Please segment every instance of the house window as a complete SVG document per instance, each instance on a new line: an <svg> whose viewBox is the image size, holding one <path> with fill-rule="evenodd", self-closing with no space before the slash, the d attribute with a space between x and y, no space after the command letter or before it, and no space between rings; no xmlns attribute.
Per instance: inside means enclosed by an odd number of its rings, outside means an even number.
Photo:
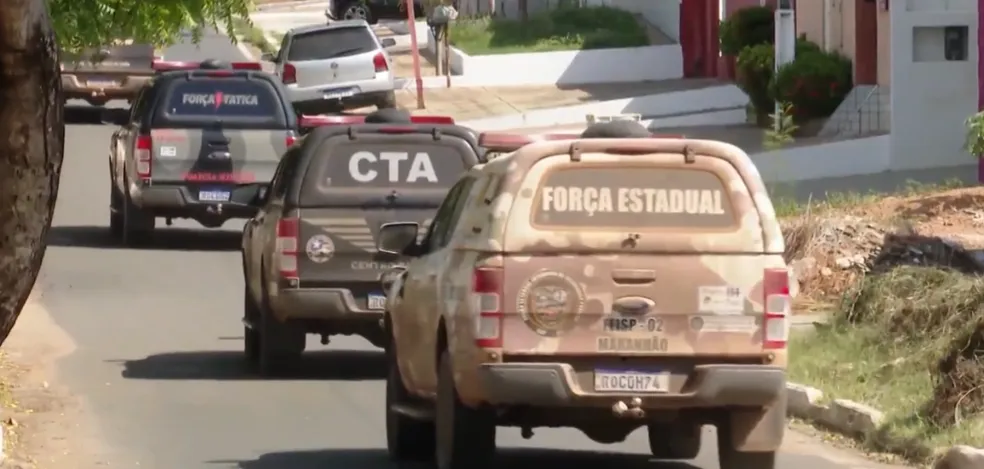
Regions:
<svg viewBox="0 0 984 469"><path fill-rule="evenodd" d="M938 27L920 26L913 28L913 40L912 44L913 62L926 62L968 61L969 49L969 27L964 25L956 26L942 26Z"/></svg>

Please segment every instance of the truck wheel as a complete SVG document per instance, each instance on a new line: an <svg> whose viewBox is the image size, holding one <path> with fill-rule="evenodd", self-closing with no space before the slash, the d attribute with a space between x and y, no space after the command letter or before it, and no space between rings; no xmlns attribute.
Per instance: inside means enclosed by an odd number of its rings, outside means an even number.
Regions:
<svg viewBox="0 0 984 469"><path fill-rule="evenodd" d="M390 458L396 462L424 462L432 459L435 454L435 425L433 421L416 420L391 410L394 404L408 404L412 399L409 393L404 387L394 351L391 344L387 354L388 372L387 377L385 402L387 447Z"/></svg>
<svg viewBox="0 0 984 469"><path fill-rule="evenodd" d="M496 424L494 414L487 410L471 408L462 404L456 390L450 354L445 350L440 357L436 409L436 448L435 455L437 469L478 469L491 467L496 447Z"/></svg>
<svg viewBox="0 0 984 469"><path fill-rule="evenodd" d="M394 91L390 91L381 96L378 100L376 104L377 109L391 109L397 107L397 103L395 93Z"/></svg>
<svg viewBox="0 0 984 469"><path fill-rule="evenodd" d="M684 422L682 423L653 423L648 425L648 433L649 443L652 455L659 459L693 459L697 457L701 446L701 426Z"/></svg>
<svg viewBox="0 0 984 469"><path fill-rule="evenodd" d="M255 327L249 327L244 324L244 353L247 364L251 366L257 365L260 352L260 345L259 332L256 327L259 314L259 309L254 301L247 285L244 285L244 319Z"/></svg>
<svg viewBox="0 0 984 469"><path fill-rule="evenodd" d="M776 465L776 451L758 452L740 452L734 449L732 442L731 427L726 418L717 428L717 446L720 469L775 469Z"/></svg>
<svg viewBox="0 0 984 469"><path fill-rule="evenodd" d="M110 186L110 221L109 228L111 237L118 240L122 238L123 230L123 205L122 196L111 181Z"/></svg>
<svg viewBox="0 0 984 469"><path fill-rule="evenodd" d="M155 217L151 214L144 212L139 207L134 204L128 194L121 194L123 207L122 214L122 240L124 245L130 246L140 244L148 241L152 234L155 226ZM130 187L126 183L125 187Z"/></svg>
<svg viewBox="0 0 984 469"><path fill-rule="evenodd" d="M289 324L284 323L277 320L266 305L258 312L259 326L258 336L259 340L258 353L258 371L261 376L271 377L281 375L299 360L305 346L305 332Z"/></svg>

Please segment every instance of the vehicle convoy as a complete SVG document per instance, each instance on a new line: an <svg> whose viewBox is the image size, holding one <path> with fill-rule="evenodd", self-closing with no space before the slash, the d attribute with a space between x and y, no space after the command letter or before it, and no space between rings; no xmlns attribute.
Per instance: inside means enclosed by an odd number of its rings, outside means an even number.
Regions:
<svg viewBox="0 0 984 469"><path fill-rule="evenodd" d="M377 236L379 252L410 261L382 278L388 296L385 315L389 369L386 392L387 444L395 460L436 460L440 469L486 468L494 455L497 425L519 427L528 439L536 427L575 427L598 443L618 443L639 427L647 427L652 455L662 459L691 459L700 452L702 424L716 425L721 469L773 469L786 423L785 375L790 302L789 274L783 258L784 241L767 191L750 158L738 148L722 142L653 137L618 139L483 134L479 143L493 151L509 152L470 169L450 190L428 228L411 222L385 223Z"/></svg>
<svg viewBox="0 0 984 469"><path fill-rule="evenodd" d="M382 321L385 296L379 284L380 275L402 260L391 256L382 261L375 250L375 237L382 224L394 221L413 221L425 226L449 188L460 175L479 162L476 134L445 117L414 116L411 124L364 124L360 116L319 116L311 119L322 124L286 152L256 215L246 224L242 239L244 294L245 358L263 375L272 375L284 370L305 351L305 334L319 334L325 344L331 335L359 335L381 348L386 342Z"/></svg>
<svg viewBox="0 0 984 469"><path fill-rule="evenodd" d="M390 57L385 48L396 44L392 38L379 39L365 20L342 20L328 23L305 26L286 31L277 55L263 54L263 60L274 62L275 72L286 86L290 99L298 113L309 114L324 114L375 105L379 109L396 107L395 80Z"/></svg>
<svg viewBox="0 0 984 469"><path fill-rule="evenodd" d="M282 154L296 139L297 117L285 96L283 87L273 75L259 71L260 63L235 63L204 70L201 63L161 62L155 64L157 76L142 88L130 112L111 119L121 126L112 136L109 158L110 186L110 231L127 244L146 241L155 228L156 218L165 218L169 226L173 218L191 218L206 227L214 228L233 218L249 218L256 210L253 202L270 182Z"/></svg>
<svg viewBox="0 0 984 469"><path fill-rule="evenodd" d="M134 44L131 39L96 49L85 50L77 53L60 52L61 61L60 65L62 86L65 99L82 99L95 106L101 106L110 100L119 99L133 100L137 94L154 76L152 65L156 58L154 46L149 44Z"/></svg>

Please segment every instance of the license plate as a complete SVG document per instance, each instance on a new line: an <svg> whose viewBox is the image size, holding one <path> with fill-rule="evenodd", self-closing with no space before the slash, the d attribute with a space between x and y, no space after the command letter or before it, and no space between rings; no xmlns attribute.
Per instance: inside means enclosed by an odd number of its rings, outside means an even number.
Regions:
<svg viewBox="0 0 984 469"><path fill-rule="evenodd" d="M230 200L230 192L221 190L205 190L199 192L199 200L207 202L225 202Z"/></svg>
<svg viewBox="0 0 984 469"><path fill-rule="evenodd" d="M386 298L385 295L379 294L370 294L368 297L368 306L367 304L369 310L381 310L385 309Z"/></svg>
<svg viewBox="0 0 984 469"><path fill-rule="evenodd" d="M323 93L324 99L340 99L350 97L355 95L355 88L343 88L341 89L335 89L325 90Z"/></svg>
<svg viewBox="0 0 984 469"><path fill-rule="evenodd" d="M596 370L594 377L594 387L596 392L621 392L644 393L665 393L669 391L669 373L628 371Z"/></svg>
<svg viewBox="0 0 984 469"><path fill-rule="evenodd" d="M114 80L88 80L87 85L91 87L107 88L111 87L115 87L120 86L118 82Z"/></svg>

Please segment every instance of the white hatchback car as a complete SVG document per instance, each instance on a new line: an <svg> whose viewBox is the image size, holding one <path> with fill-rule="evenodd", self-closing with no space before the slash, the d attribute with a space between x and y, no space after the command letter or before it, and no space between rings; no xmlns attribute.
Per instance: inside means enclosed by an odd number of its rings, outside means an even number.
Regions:
<svg viewBox="0 0 984 469"><path fill-rule="evenodd" d="M275 55L265 53L263 59L275 63L275 72L285 84L292 103L297 111L304 114L324 114L373 105L380 109L396 107L395 86L391 60L385 48L396 44L392 38L379 39L365 20L343 20L291 29L285 34L279 52Z"/></svg>

